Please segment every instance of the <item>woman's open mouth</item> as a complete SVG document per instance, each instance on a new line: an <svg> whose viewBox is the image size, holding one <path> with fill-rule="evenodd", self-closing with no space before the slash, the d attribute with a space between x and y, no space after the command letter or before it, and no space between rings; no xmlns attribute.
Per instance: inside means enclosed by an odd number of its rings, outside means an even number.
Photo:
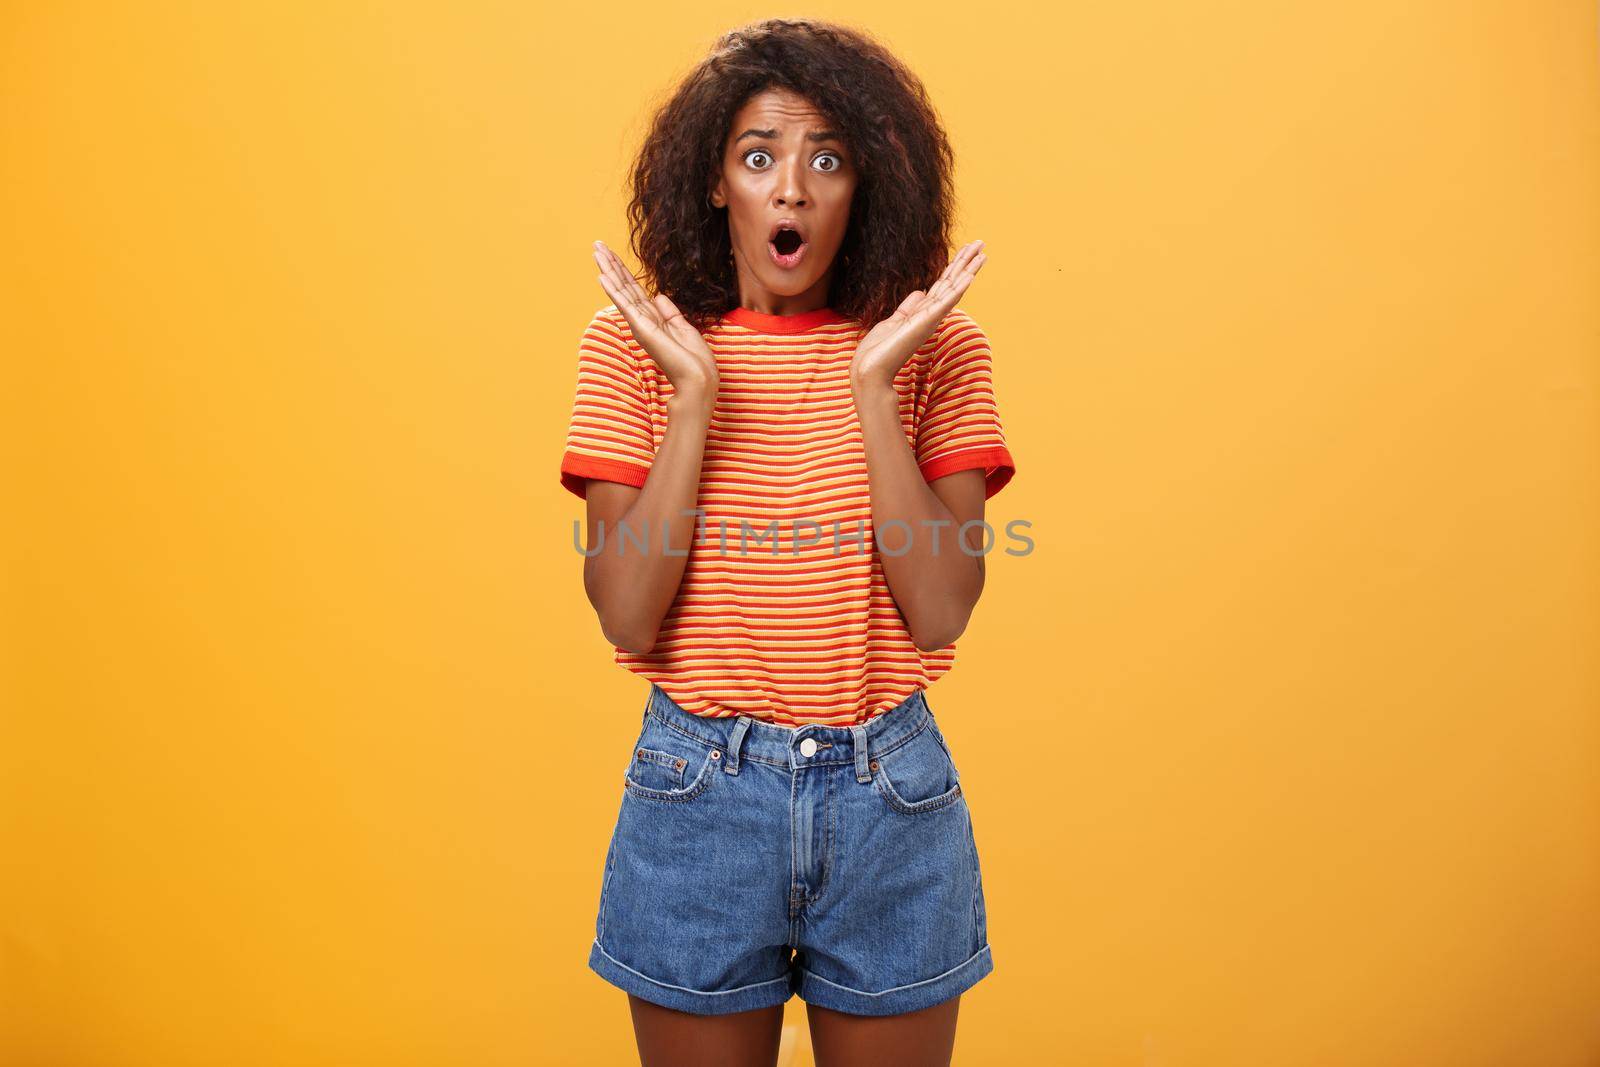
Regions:
<svg viewBox="0 0 1600 1067"><path fill-rule="evenodd" d="M797 266L804 257L808 244L800 232L788 227L780 227L768 243L769 254L775 263L782 268L791 269Z"/></svg>

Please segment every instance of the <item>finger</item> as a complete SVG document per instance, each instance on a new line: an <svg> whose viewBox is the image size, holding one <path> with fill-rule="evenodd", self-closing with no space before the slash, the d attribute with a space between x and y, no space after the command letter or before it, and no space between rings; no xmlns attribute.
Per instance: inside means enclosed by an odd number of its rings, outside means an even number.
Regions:
<svg viewBox="0 0 1600 1067"><path fill-rule="evenodd" d="M596 257L610 283L608 292L629 322L631 328L637 330L643 326L656 324L656 317L646 295L633 276L615 254L601 242L597 242Z"/></svg>
<svg viewBox="0 0 1600 1067"><path fill-rule="evenodd" d="M642 304L647 303L649 299L648 295L639 283L637 278L626 266L618 255L608 247L603 246L611 259L622 282L623 287L631 291L638 302Z"/></svg>
<svg viewBox="0 0 1600 1067"><path fill-rule="evenodd" d="M930 301L930 306L926 310L928 317L928 328L935 326L944 319L957 304L968 289L986 258L981 253L970 261L967 268L963 270L945 285L936 300Z"/></svg>
<svg viewBox="0 0 1600 1067"><path fill-rule="evenodd" d="M623 287L612 257L607 254L600 241L595 241L592 253L599 270L604 279L608 294L612 294L619 298Z"/></svg>
<svg viewBox="0 0 1600 1067"><path fill-rule="evenodd" d="M946 275L935 288L939 289L937 296L941 309L939 313L941 318L952 308L969 285L977 270L986 259L987 253L978 250L985 244L981 239L966 245L952 262Z"/></svg>
<svg viewBox="0 0 1600 1067"><path fill-rule="evenodd" d="M610 262L596 248L593 253L599 272L598 279L605 292L619 308L625 303Z"/></svg>
<svg viewBox="0 0 1600 1067"><path fill-rule="evenodd" d="M969 284L978 271L986 260L986 253L981 253L972 257L964 264L962 269L954 274L950 280L950 284Z"/></svg>
<svg viewBox="0 0 1600 1067"><path fill-rule="evenodd" d="M981 254L969 262L967 268L953 278L942 299L939 314L941 319L954 307L970 286L985 258Z"/></svg>
<svg viewBox="0 0 1600 1067"><path fill-rule="evenodd" d="M645 333L653 321L650 315L639 304L632 294L617 288L613 279L608 275L601 275L601 285L624 318L632 332L636 335Z"/></svg>
<svg viewBox="0 0 1600 1067"><path fill-rule="evenodd" d="M968 261L965 268L953 278L941 297L940 319L955 306L970 286L978 271L986 260L986 255L981 253Z"/></svg>
<svg viewBox="0 0 1600 1067"><path fill-rule="evenodd" d="M970 243L960 250L950 261L935 284L929 290L929 297L938 301L943 299L950 284L965 268L967 262L971 257L974 251L974 244Z"/></svg>
<svg viewBox="0 0 1600 1067"><path fill-rule="evenodd" d="M969 243L959 250L948 265L940 280L942 282L952 281L963 272L977 255L984 243L981 239Z"/></svg>
<svg viewBox="0 0 1600 1067"><path fill-rule="evenodd" d="M976 240L962 247L951 260L947 266L944 277L952 277L964 269L966 265L979 251L985 242Z"/></svg>
<svg viewBox="0 0 1600 1067"><path fill-rule="evenodd" d="M631 331L637 336L647 335L656 324L654 312L648 304L640 302L633 292L618 288L614 280L608 275L603 283L616 306L628 324Z"/></svg>
<svg viewBox="0 0 1600 1067"><path fill-rule="evenodd" d="M616 276L615 268L608 264L604 274L608 289L618 307L628 318L631 325L636 325L643 316L642 304L636 293Z"/></svg>
<svg viewBox="0 0 1600 1067"><path fill-rule="evenodd" d="M627 288L622 275L626 272L621 269L616 258L602 242L596 240L594 254L597 262L611 282L614 289L620 292Z"/></svg>

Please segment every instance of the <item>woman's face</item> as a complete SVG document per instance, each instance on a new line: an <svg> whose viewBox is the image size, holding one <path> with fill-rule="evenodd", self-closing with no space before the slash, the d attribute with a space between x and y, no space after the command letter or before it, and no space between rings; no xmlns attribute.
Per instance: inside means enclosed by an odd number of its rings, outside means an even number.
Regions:
<svg viewBox="0 0 1600 1067"><path fill-rule="evenodd" d="M835 257L845 235L858 174L836 129L801 96L775 88L753 96L735 115L725 144L720 174L710 196L715 207L727 207L731 242L739 281L741 306L768 314L794 314L826 306ZM779 234L784 224L794 233Z"/></svg>

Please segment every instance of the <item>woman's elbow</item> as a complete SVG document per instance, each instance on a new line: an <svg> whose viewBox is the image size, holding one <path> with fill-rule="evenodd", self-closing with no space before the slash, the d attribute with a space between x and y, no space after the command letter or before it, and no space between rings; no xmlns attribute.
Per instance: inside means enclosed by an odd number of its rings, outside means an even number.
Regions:
<svg viewBox="0 0 1600 1067"><path fill-rule="evenodd" d="M917 649L924 652L932 652L948 647L961 635L965 628L965 622L961 621L956 626L946 625L935 627L922 627L911 631L912 640Z"/></svg>
<svg viewBox="0 0 1600 1067"><path fill-rule="evenodd" d="M968 604L958 610L949 610L936 617L925 617L918 619L916 623L908 626L914 644L920 651L929 652L945 648L954 643L966 629L975 604Z"/></svg>
<svg viewBox="0 0 1600 1067"><path fill-rule="evenodd" d="M629 653L641 655L651 652L659 635L659 626L641 625L633 621L621 622L601 618L601 627L604 637L616 648Z"/></svg>
<svg viewBox="0 0 1600 1067"><path fill-rule="evenodd" d="M605 633L605 639L624 652L642 656L656 646L656 640L661 632L661 622L650 622L637 619L622 619L612 616L600 616L600 632Z"/></svg>
<svg viewBox="0 0 1600 1067"><path fill-rule="evenodd" d="M595 568L585 566L585 591L598 620L604 638L619 650L636 654L644 654L651 651L657 638L661 620L644 618L636 602L610 595L611 585L600 582L600 574Z"/></svg>

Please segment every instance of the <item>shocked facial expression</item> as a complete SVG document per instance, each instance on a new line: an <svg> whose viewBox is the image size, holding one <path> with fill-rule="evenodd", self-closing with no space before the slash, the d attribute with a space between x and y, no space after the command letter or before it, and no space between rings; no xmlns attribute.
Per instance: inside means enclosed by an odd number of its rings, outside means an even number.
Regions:
<svg viewBox="0 0 1600 1067"><path fill-rule="evenodd" d="M825 306L836 256L846 233L858 173L838 130L804 98L786 90L771 89L752 96L735 115L725 142L721 170L710 197L714 206L728 208L728 224L743 306L773 314L793 314Z"/></svg>

